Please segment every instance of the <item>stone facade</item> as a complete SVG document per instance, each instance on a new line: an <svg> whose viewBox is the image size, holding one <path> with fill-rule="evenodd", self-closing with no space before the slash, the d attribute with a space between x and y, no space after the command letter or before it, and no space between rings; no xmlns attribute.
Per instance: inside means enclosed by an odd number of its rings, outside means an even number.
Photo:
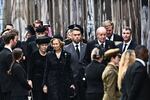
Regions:
<svg viewBox="0 0 150 100"><path fill-rule="evenodd" d="M54 34L56 33L60 33L61 35L65 37L65 32L67 28L68 25L76 23L82 25L85 31L84 36L88 39L94 39L95 37L95 29L100 26L104 20L109 19L113 21L115 30L114 30L117 34L121 34L122 30L122 28L126 25L130 26L132 28L133 32L133 38L135 38L138 44L144 44L148 46L150 49L150 43L149 45L150 37L150 33L149 35L150 28L149 21L150 17L149 11L150 13L150 0L5 0L4 11L4 24L8 23L12 23L20 32L21 33L20 37L22 40L25 32L25 28L27 24L32 24L32 23L35 19L39 19L43 21L45 25L46 24L50 24L52 27Z"/></svg>

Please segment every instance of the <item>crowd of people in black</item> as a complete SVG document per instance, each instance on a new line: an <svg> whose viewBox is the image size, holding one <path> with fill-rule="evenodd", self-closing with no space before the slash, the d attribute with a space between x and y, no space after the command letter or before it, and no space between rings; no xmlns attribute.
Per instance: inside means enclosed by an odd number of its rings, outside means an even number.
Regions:
<svg viewBox="0 0 150 100"><path fill-rule="evenodd" d="M4 30L1 34L0 41L0 100L150 100L149 90L150 92L150 79L149 74L147 71L147 62L149 57L149 53L147 48L143 45L138 45L136 41L132 35L133 34L131 28L127 26L123 28L122 35L117 35L119 34L113 32L114 25L112 21L108 20L104 21L102 25L96 29L96 40L88 41L83 38L84 29L79 25L75 24L68 26L66 33L66 38L64 39L60 34L56 34L52 36L48 36L48 26L44 26L42 20L36 20L32 25L28 25L26 29L25 41L18 40L19 32L14 28L12 24L7 24Z"/></svg>

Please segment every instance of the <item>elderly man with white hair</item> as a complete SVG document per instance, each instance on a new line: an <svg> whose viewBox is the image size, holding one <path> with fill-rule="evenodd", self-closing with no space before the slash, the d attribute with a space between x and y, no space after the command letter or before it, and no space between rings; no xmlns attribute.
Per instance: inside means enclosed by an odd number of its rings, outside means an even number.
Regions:
<svg viewBox="0 0 150 100"><path fill-rule="evenodd" d="M87 46L85 56L85 60L86 64L90 63L91 61L91 55L90 57L91 52L95 46L101 46L104 50L105 51L109 49L114 48L116 47L113 41L107 40L106 37L106 28L104 27L99 27L98 29L97 27L96 34L96 39L92 41L89 41L87 44Z"/></svg>

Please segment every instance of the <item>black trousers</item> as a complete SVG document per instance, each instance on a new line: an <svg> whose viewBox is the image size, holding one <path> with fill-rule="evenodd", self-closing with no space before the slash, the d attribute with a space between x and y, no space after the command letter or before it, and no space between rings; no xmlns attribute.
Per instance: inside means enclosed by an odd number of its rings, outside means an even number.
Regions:
<svg viewBox="0 0 150 100"><path fill-rule="evenodd" d="M86 100L85 91L86 93L86 87L85 83L81 80L79 81L75 81L76 92L76 96L71 100Z"/></svg>
<svg viewBox="0 0 150 100"><path fill-rule="evenodd" d="M1 90L1 86L0 88L0 100L1 100L2 93Z"/></svg>
<svg viewBox="0 0 150 100"><path fill-rule="evenodd" d="M102 100L103 96L103 93L86 93L86 100Z"/></svg>
<svg viewBox="0 0 150 100"><path fill-rule="evenodd" d="M0 100L11 100L10 97L11 93L10 95L10 92L2 93L1 91L0 96Z"/></svg>
<svg viewBox="0 0 150 100"><path fill-rule="evenodd" d="M34 100L47 100L47 94L46 94L41 90L42 91L38 90L33 90L32 93L33 91L33 96Z"/></svg>
<svg viewBox="0 0 150 100"><path fill-rule="evenodd" d="M10 100L28 100L28 97L26 96L12 96Z"/></svg>

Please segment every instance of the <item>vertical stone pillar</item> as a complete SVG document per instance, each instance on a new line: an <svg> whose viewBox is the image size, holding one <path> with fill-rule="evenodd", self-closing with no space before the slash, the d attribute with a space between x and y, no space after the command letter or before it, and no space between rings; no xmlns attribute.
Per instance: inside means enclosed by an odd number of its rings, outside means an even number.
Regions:
<svg viewBox="0 0 150 100"><path fill-rule="evenodd" d="M11 22L14 26L20 33L20 35L19 35L21 40L22 40L25 32L25 28L28 23L28 18L29 20L28 15L28 0L11 0L10 6L6 6L10 9Z"/></svg>
<svg viewBox="0 0 150 100"><path fill-rule="evenodd" d="M149 50L150 53L150 0L148 0L148 20L147 24L148 22L147 26L148 38L147 42L147 46Z"/></svg>
<svg viewBox="0 0 150 100"><path fill-rule="evenodd" d="M92 0L88 0L87 5L87 10L88 8L87 13L87 38L88 40L92 40L95 39L95 21L94 8L94 1Z"/></svg>

